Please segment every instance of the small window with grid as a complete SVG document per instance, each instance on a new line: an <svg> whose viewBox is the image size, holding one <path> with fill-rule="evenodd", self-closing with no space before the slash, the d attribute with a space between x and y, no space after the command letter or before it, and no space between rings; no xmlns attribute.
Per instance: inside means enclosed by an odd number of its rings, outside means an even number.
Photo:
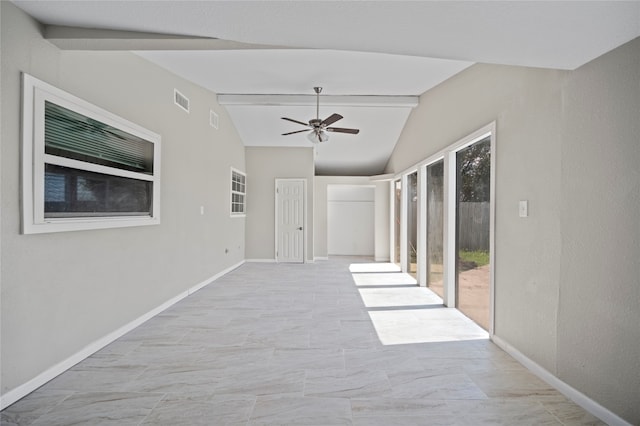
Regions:
<svg viewBox="0 0 640 426"><path fill-rule="evenodd" d="M235 169L231 169L231 216L245 216L246 206L246 175L243 173Z"/></svg>

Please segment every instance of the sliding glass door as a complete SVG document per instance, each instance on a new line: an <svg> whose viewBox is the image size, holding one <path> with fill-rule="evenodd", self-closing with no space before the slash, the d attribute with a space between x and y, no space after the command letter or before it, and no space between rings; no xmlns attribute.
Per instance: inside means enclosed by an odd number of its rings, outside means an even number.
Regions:
<svg viewBox="0 0 640 426"><path fill-rule="evenodd" d="M393 261L396 265L401 266L401 211L402 189L402 183L400 178L393 183L394 199L394 215L393 220L394 230L393 234L394 242Z"/></svg>
<svg viewBox="0 0 640 426"><path fill-rule="evenodd" d="M417 243L418 233L417 235L418 219L417 207L418 205L418 177L417 171L408 175L407 176L407 197L406 201L407 217L407 260L406 271L414 277L417 275Z"/></svg>
<svg viewBox="0 0 640 426"><path fill-rule="evenodd" d="M456 307L488 331L490 324L490 202L491 172L491 138L487 137L456 152L456 296Z"/></svg>
<svg viewBox="0 0 640 426"><path fill-rule="evenodd" d="M449 307L455 307L492 334L493 323L493 276L492 272L493 252L493 188L495 177L494 138L495 124L491 123L412 167L391 181L391 212L393 216L391 241L392 261L417 279L419 285L425 286L443 299L444 304Z"/></svg>
<svg viewBox="0 0 640 426"><path fill-rule="evenodd" d="M444 161L440 160L426 167L426 242L426 265L427 269L426 280L426 285L442 298L444 297L443 284L443 269L444 251L443 247L444 221Z"/></svg>

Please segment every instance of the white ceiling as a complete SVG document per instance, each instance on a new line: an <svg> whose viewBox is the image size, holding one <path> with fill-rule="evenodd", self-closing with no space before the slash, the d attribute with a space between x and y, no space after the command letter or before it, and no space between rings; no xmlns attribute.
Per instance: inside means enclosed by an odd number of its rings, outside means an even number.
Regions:
<svg viewBox="0 0 640 426"><path fill-rule="evenodd" d="M573 69L640 35L640 1L377 1L100 1L33 1L13 0L16 5L45 24L219 38L236 42L276 46L281 48L257 50L210 50L188 51L151 50L137 53L158 64L219 94L313 94L312 86L323 86L325 95L419 95L476 62L568 69ZM331 140L317 147L316 165L318 174L376 174L382 172L410 112L410 107L332 105L328 96L324 107L321 99L321 118L337 111L346 117L335 126L361 128L359 135L331 134ZM279 135L299 128L278 118L284 115L305 122L315 116L315 107L298 105L234 105L226 106L246 146L310 146L303 133L289 136Z"/></svg>

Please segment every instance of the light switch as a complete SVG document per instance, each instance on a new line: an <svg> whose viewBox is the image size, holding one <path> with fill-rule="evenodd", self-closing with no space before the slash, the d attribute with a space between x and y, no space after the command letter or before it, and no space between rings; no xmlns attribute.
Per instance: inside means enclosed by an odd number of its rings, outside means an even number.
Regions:
<svg viewBox="0 0 640 426"><path fill-rule="evenodd" d="M528 217L528 201L526 200L520 200L519 203L519 217Z"/></svg>
<svg viewBox="0 0 640 426"><path fill-rule="evenodd" d="M200 214L203 215L204 215L204 206L200 206Z"/></svg>

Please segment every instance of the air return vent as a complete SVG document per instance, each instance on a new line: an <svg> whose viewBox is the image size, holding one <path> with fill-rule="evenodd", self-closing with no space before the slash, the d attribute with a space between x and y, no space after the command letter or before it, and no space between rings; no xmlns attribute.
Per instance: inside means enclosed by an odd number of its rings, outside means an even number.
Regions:
<svg viewBox="0 0 640 426"><path fill-rule="evenodd" d="M174 103L188 113L189 111L189 99L181 93L176 89L174 89Z"/></svg>
<svg viewBox="0 0 640 426"><path fill-rule="evenodd" d="M210 110L210 125L216 129L218 129L219 123L219 121L218 114L216 113L212 110Z"/></svg>

